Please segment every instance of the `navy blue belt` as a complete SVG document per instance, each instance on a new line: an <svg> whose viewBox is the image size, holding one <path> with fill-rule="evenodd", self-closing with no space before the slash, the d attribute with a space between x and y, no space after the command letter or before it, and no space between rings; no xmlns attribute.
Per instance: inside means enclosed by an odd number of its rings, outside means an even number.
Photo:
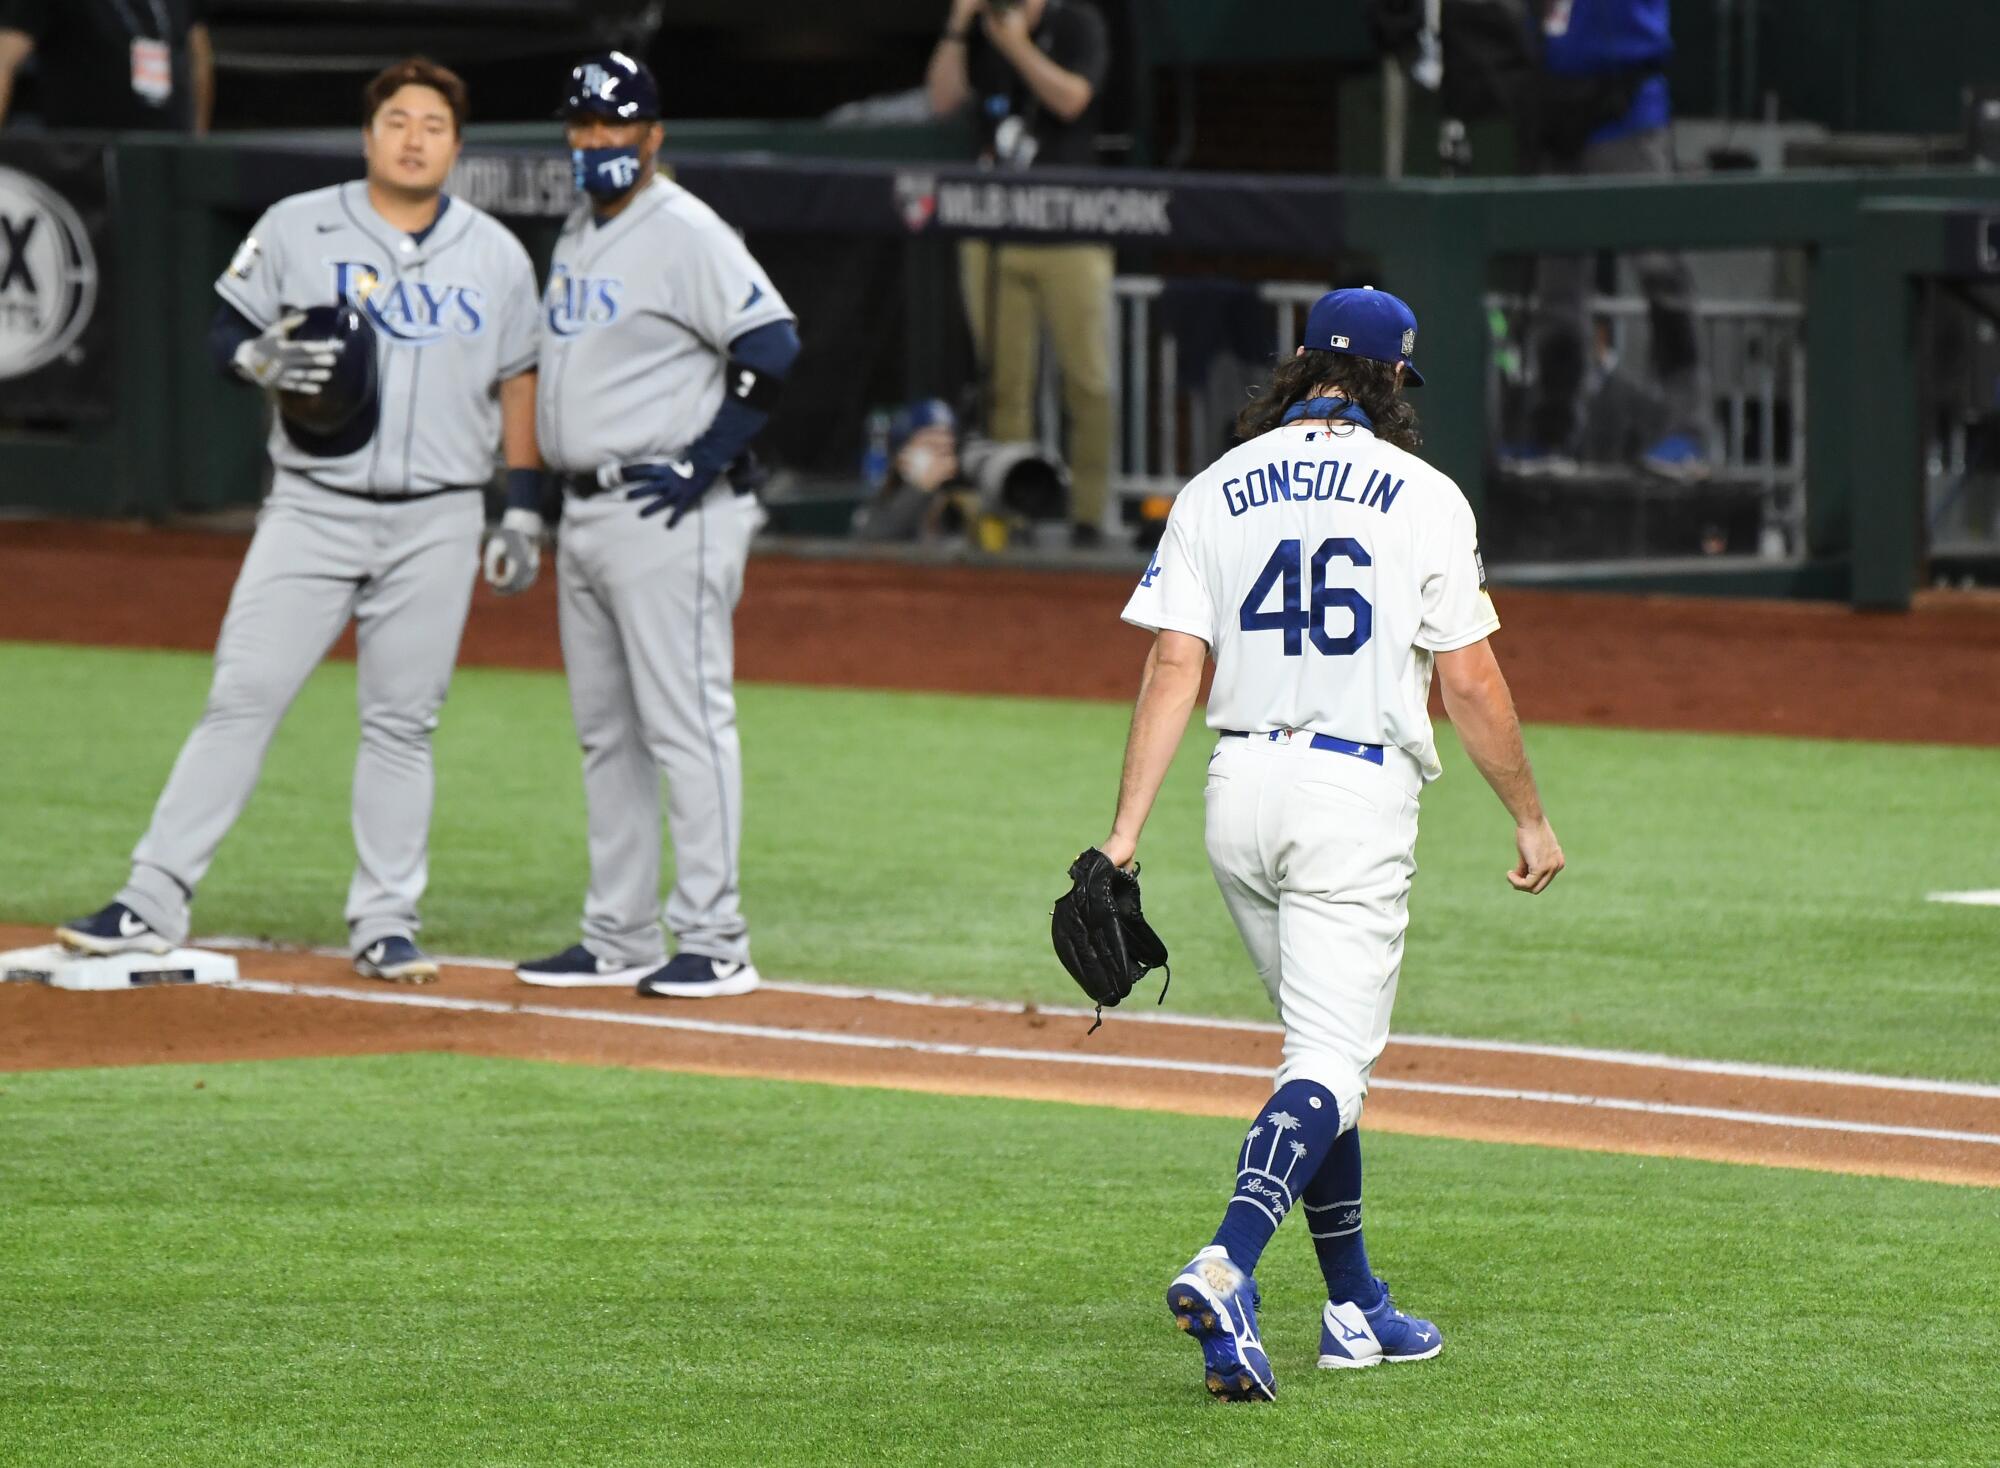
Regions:
<svg viewBox="0 0 2000 1468"><path fill-rule="evenodd" d="M1381 766L1384 762L1384 746L1377 744L1367 744L1344 740L1333 736L1315 733L1310 736L1311 749L1345 754ZM1221 737L1253 737L1246 731L1222 730ZM1274 742L1288 731L1278 730L1263 736Z"/></svg>
<svg viewBox="0 0 2000 1468"><path fill-rule="evenodd" d="M562 492L578 498L587 499L606 492L594 473L588 474L554 472L550 475ZM741 495L754 493L753 489L737 486L731 481L725 479L734 493Z"/></svg>

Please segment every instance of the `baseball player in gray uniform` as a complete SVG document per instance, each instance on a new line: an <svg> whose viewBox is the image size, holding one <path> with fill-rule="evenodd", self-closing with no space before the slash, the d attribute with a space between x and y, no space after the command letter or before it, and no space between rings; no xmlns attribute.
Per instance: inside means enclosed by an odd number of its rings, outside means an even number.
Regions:
<svg viewBox="0 0 2000 1468"><path fill-rule="evenodd" d="M360 744L351 797L357 862L345 910L357 970L372 978L423 983L437 968L415 945L433 792L430 740L448 685L477 572L485 486L502 440L516 481L537 479L533 411L539 305L532 264L518 241L493 218L441 190L459 150L466 89L453 73L418 58L387 68L364 92L366 179L281 200L258 221L215 286L223 302L210 343L224 369L280 395L268 449L276 473L220 631L206 711L181 752L115 902L57 931L62 942L83 952L164 951L187 940L193 894L256 784L267 747L294 696L351 619L357 623ZM341 378L341 352L369 349L366 400L324 410ZM313 334L312 317L345 320L345 342Z"/></svg>
<svg viewBox="0 0 2000 1468"><path fill-rule="evenodd" d="M538 388L538 438L564 493L558 568L560 633L584 767L591 873L580 944L516 970L525 983L562 987L635 984L640 995L701 997L746 993L757 986L737 884L743 799L733 683L733 615L752 538L763 522L744 459L799 348L792 312L738 237L709 208L655 170L661 138L657 85L644 65L613 51L574 68L564 110L577 181L588 197L565 224L551 260ZM487 578L504 593L524 589L535 577L542 520L528 503L511 503L487 552ZM679 951L665 959L660 907L660 778L665 775L676 877L663 913Z"/></svg>

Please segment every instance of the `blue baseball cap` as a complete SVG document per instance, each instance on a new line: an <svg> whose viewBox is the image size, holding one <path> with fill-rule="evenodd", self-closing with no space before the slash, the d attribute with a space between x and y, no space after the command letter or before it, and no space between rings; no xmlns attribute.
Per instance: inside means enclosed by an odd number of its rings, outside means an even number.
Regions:
<svg viewBox="0 0 2000 1468"><path fill-rule="evenodd" d="M891 420L888 438L888 447L891 454L898 453L917 432L932 427L940 427L955 430L957 426L956 416L948 404L941 399L929 398L914 401L898 411Z"/></svg>
<svg viewBox="0 0 2000 1468"><path fill-rule="evenodd" d="M1418 326L1413 310L1400 298L1372 287L1337 289L1322 295L1309 310L1301 344L1308 350L1341 352L1404 367L1406 380L1413 386L1423 386L1424 378L1412 363Z"/></svg>

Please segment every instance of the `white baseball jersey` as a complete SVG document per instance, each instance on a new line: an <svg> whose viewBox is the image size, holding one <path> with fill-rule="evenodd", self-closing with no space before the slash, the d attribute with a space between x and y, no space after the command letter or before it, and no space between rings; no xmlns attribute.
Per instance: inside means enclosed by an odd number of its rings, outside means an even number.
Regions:
<svg viewBox="0 0 2000 1468"><path fill-rule="evenodd" d="M750 330L795 317L738 235L704 203L672 181L657 177L614 218L599 224L587 202L568 218L552 256L538 390L538 433L545 461L560 472L587 473L609 464L662 460L676 454L708 429L723 401L729 345Z"/></svg>
<svg viewBox="0 0 2000 1468"><path fill-rule="evenodd" d="M1453 480L1355 424L1300 422L1279 427L1233 449L1187 485L1175 501L1160 547L1123 612L1124 620L1152 631L1177 630L1207 641L1217 664L1206 718L1211 729L1253 732L1298 728L1358 743L1401 747L1417 760L1427 781L1441 774L1427 707L1434 653L1468 646L1498 629L1499 621L1487 592L1471 508Z"/></svg>
<svg viewBox="0 0 2000 1468"><path fill-rule="evenodd" d="M347 301L368 314L379 341L380 427L367 444L343 458L316 457L296 447L275 423L268 443L272 462L332 488L389 494L485 484L493 475L501 432L497 384L536 365L538 304L532 261L517 239L498 221L462 199L451 198L421 242L395 228L371 208L365 182L355 181L286 198L264 213L215 284L218 294L261 329L290 311Z"/></svg>

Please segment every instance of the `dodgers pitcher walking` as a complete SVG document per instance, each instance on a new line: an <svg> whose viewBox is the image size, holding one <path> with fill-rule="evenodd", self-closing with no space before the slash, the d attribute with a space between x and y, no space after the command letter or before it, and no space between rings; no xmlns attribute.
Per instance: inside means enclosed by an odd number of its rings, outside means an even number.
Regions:
<svg viewBox="0 0 2000 1468"><path fill-rule="evenodd" d="M1399 1311L1368 1264L1362 1238L1359 1119L1371 1072L1386 1043L1401 961L1421 789L1441 773L1426 705L1434 668L1461 743L1514 818L1518 860L1507 879L1523 892L1542 892L1564 863L1542 809L1510 697L1487 638L1499 625L1485 588L1471 509L1454 483L1416 457L1415 417L1401 390L1422 381L1413 365L1417 321L1402 300L1368 289L1329 292L1310 311L1302 344L1238 420L1246 440L1189 483L1176 500L1164 538L1123 617L1156 633L1135 711L1113 830L1101 850L1128 865L1197 695L1207 654L1216 662L1206 721L1219 735L1208 767L1206 845L1215 880L1284 1025L1283 1058L1273 1093L1241 1144L1235 1190L1215 1237L1168 1287L1172 1316L1203 1345L1208 1390L1223 1400L1273 1398L1276 1385L1257 1328L1254 1268L1294 1201L1303 1202L1329 1296L1322 1312L1319 1365L1338 1368L1427 1359L1442 1347L1437 1327Z"/></svg>
<svg viewBox="0 0 2000 1468"><path fill-rule="evenodd" d="M546 460L564 490L558 567L560 635L584 766L591 870L581 944L517 968L521 981L545 986L634 985L641 995L699 997L746 993L758 986L738 889L743 787L733 685L733 620L751 540L765 518L748 481L746 453L799 349L792 313L743 243L706 205L656 172L661 137L657 85L645 66L614 51L574 68L564 108L577 183L588 197L568 220L555 247L547 291L537 423ZM522 589L535 575L541 520L527 504L513 504L488 552L488 577L503 592ZM663 915L679 951L666 963L660 919L660 777L665 776L676 872Z"/></svg>
<svg viewBox="0 0 2000 1468"><path fill-rule="evenodd" d="M215 286L223 302L210 343L224 369L280 395L268 449L276 474L222 626L206 710L176 763L115 902L57 932L64 943L86 952L165 951L187 939L193 893L254 789L269 742L300 687L351 619L357 623L361 742L353 779L352 819L357 861L345 911L357 969L371 978L426 982L437 968L415 945L433 792L430 738L445 698L477 570L485 486L504 433L508 462L532 477L537 297L530 258L504 226L441 188L458 151L466 89L453 73L418 59L389 67L365 91L366 179L281 200L258 221ZM313 336L319 318L342 337Z"/></svg>

